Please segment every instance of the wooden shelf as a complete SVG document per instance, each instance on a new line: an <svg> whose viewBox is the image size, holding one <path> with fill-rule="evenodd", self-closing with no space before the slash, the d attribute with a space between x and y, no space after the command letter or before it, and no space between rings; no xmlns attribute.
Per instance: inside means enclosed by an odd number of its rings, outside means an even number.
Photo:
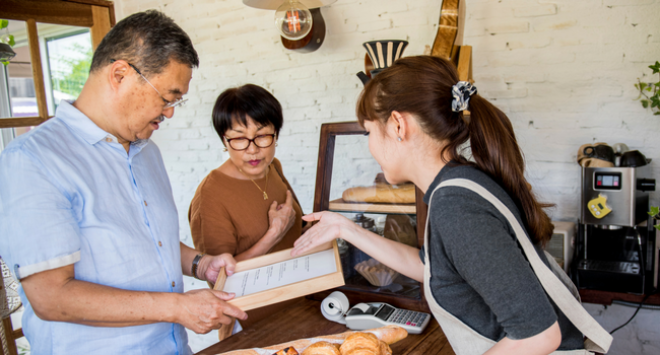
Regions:
<svg viewBox="0 0 660 355"><path fill-rule="evenodd" d="M337 199L329 202L329 211L354 212L377 213L400 214L416 214L416 204L387 204L365 203L346 202L342 199Z"/></svg>

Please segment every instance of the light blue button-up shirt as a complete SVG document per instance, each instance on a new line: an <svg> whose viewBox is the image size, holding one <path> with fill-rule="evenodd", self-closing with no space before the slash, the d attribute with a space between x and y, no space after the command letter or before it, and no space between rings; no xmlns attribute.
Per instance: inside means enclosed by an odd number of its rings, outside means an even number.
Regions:
<svg viewBox="0 0 660 355"><path fill-rule="evenodd" d="M178 218L170 183L158 148L153 142L145 140L132 144L128 153L115 137L102 130L72 105L63 102L58 108L56 116L36 129L15 139L0 155L0 255L19 279L43 271L74 264L76 279L122 289L158 292L183 292L183 280L181 267ZM180 324L163 323L119 328L97 327L69 323L43 321L36 316L21 287L20 292L24 306L23 331L31 345L32 354L191 354L185 330Z"/></svg>

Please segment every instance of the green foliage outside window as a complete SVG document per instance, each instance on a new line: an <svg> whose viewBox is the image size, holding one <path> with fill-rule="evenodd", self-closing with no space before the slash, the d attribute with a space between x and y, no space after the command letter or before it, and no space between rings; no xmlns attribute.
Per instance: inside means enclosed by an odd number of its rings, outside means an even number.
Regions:
<svg viewBox="0 0 660 355"><path fill-rule="evenodd" d="M6 34L2 35L0 35L0 42L3 43L8 44L12 48L15 44L15 40L13 35L7 32ZM0 30L5 29L9 26L9 21L5 19L0 19ZM2 64L7 65L8 61L4 60L3 59Z"/></svg>
<svg viewBox="0 0 660 355"><path fill-rule="evenodd" d="M92 49L76 43L69 50L81 54L78 56L70 56L57 58L63 69L51 72L51 77L53 89L65 93L74 97L78 97L84 84L88 77L92 59L93 53Z"/></svg>

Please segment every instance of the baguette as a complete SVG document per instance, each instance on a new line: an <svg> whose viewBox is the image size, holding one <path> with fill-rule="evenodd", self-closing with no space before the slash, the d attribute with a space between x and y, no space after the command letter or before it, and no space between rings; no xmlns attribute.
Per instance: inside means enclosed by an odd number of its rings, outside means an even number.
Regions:
<svg viewBox="0 0 660 355"><path fill-rule="evenodd" d="M384 184L377 184L373 186L361 187L355 187L345 190L342 195L342 199L347 202L387 203L406 204L410 204L415 203L415 186L412 184L394 185Z"/></svg>

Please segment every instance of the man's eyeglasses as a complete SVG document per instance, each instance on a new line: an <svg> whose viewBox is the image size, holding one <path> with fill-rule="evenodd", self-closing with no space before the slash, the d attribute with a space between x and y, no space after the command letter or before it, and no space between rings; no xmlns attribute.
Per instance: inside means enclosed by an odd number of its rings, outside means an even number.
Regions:
<svg viewBox="0 0 660 355"><path fill-rule="evenodd" d="M227 142L231 148L237 151L247 150L250 144L250 143L254 143L255 146L259 148L267 148L271 146L275 140L276 134L268 134L264 135L259 135L252 139L249 139L245 137L232 138L224 137Z"/></svg>
<svg viewBox="0 0 660 355"><path fill-rule="evenodd" d="M170 101L164 98L160 93L138 69L132 64L127 62L128 65L132 68L151 86L158 94L163 101L164 105L163 109L178 107L185 103L188 99L184 98L180 98L174 101ZM115 59L111 59L111 63L115 62L116 60Z"/></svg>

